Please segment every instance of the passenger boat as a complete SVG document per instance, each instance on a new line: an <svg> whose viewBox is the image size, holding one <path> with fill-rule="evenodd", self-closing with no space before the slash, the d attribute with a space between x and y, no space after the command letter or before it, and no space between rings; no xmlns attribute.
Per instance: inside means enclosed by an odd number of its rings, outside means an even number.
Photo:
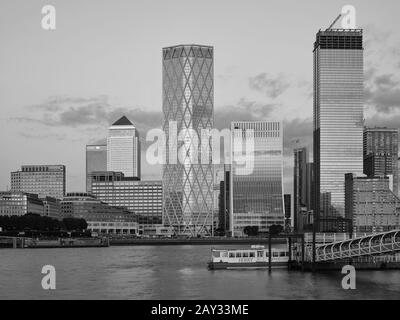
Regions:
<svg viewBox="0 0 400 320"><path fill-rule="evenodd" d="M212 259L208 264L209 270L228 269L237 269L260 268L269 268L269 250L260 245L254 245L249 249L212 249ZM271 267L276 268L283 268L288 266L289 257L289 253L287 249L276 249L271 249L272 254L271 259Z"/></svg>

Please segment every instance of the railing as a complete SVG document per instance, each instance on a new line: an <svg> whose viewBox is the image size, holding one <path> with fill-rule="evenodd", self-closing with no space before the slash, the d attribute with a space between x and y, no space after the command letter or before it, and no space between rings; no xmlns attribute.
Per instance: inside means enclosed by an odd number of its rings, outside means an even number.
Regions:
<svg viewBox="0 0 400 320"><path fill-rule="evenodd" d="M400 230L394 230L389 232L374 234L370 235L322 245L316 245L316 262L331 261L335 260L353 258L367 256L373 256L398 252L400 252ZM307 260L312 260L312 248L307 246L306 255Z"/></svg>

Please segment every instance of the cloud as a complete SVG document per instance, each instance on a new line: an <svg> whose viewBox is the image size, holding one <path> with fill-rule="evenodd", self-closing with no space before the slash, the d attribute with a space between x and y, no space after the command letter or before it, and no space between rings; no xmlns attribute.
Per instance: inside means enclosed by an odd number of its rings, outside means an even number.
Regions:
<svg viewBox="0 0 400 320"><path fill-rule="evenodd" d="M400 82L395 79L395 75L391 73L377 75L375 69L370 69L366 71L364 95L365 102L367 106L374 108L378 112L389 113L396 110L400 108Z"/></svg>
<svg viewBox="0 0 400 320"><path fill-rule="evenodd" d="M141 108L114 107L109 104L107 96L101 96L93 98L79 98L58 96L60 97L52 97L40 104L33 105L26 107L26 110L31 113L29 116L10 118L14 121L38 124L45 127L63 128L70 128L79 129L85 131L96 131L96 129L104 128L104 134L106 134L106 128L120 117L124 115L128 117L138 129L142 133L146 133L149 129L161 127L162 116L162 112L149 111Z"/></svg>
<svg viewBox="0 0 400 320"><path fill-rule="evenodd" d="M381 114L377 113L367 118L365 122L366 126L373 127L382 127L395 128L399 128L400 126L400 114L395 115L391 114L392 115Z"/></svg>
<svg viewBox="0 0 400 320"><path fill-rule="evenodd" d="M249 84L250 88L257 91L265 94L269 97L273 99L277 98L279 96L285 92L290 86L290 85L282 74L274 77L266 73L261 73L249 79Z"/></svg>
<svg viewBox="0 0 400 320"><path fill-rule="evenodd" d="M293 154L293 149L299 147L307 147L310 156L312 155L313 139L313 120L311 117L306 119L300 119L286 120L283 122L284 148L284 155L289 156ZM310 157L310 161L312 162L312 158Z"/></svg>
<svg viewBox="0 0 400 320"><path fill-rule="evenodd" d="M243 98L235 105L227 105L220 107L215 108L214 113L214 124L215 128L219 129L230 128L231 121L246 120L259 120L266 119L274 109L274 108L278 106L277 104L265 104L247 100Z"/></svg>

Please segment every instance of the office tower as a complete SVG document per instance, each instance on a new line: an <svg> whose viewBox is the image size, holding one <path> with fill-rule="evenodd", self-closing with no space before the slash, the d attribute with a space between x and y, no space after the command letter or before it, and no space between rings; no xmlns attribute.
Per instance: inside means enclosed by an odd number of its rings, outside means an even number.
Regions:
<svg viewBox="0 0 400 320"><path fill-rule="evenodd" d="M91 186L91 192L98 199L110 205L120 207L125 207L137 215L141 233L146 234L156 233L158 229L162 229L162 181L139 181L132 178L127 178L120 172L93 172L90 174Z"/></svg>
<svg viewBox="0 0 400 320"><path fill-rule="evenodd" d="M107 171L107 145L87 145L86 148L86 189L90 194L90 178L89 173L97 171Z"/></svg>
<svg viewBox="0 0 400 320"><path fill-rule="evenodd" d="M285 194L284 197L285 216L285 228L290 230L291 224L291 195L289 194Z"/></svg>
<svg viewBox="0 0 400 320"><path fill-rule="evenodd" d="M305 203L308 210L314 210L315 200L315 178L314 163L309 163L309 161L306 165L306 199Z"/></svg>
<svg viewBox="0 0 400 320"><path fill-rule="evenodd" d="M316 199L315 222L319 231L335 231L334 224L338 217L344 217L344 175L348 173L363 174L363 152L362 148L363 132L363 37L361 29L348 30L344 29L328 29L317 33L314 47L314 153Z"/></svg>
<svg viewBox="0 0 400 320"><path fill-rule="evenodd" d="M367 177L363 176L356 176L350 173L345 177L345 209L346 217L352 222L352 232L364 232L368 233L383 232L400 228L400 199L390 190L389 185L390 179L386 176Z"/></svg>
<svg viewBox="0 0 400 320"><path fill-rule="evenodd" d="M229 219L230 215L230 199L229 195L230 189L230 176L231 164L224 164L224 179L220 182L219 203L219 209L218 213L219 217L218 222L219 222L218 227L222 234L226 236L229 231L230 221Z"/></svg>
<svg viewBox="0 0 400 320"><path fill-rule="evenodd" d="M173 227L177 233L194 235L203 234L212 234L213 216L213 179L212 148L211 139L207 132L213 128L213 47L197 45L179 45L163 49L163 112L164 116L163 129L166 135L165 154L165 162L163 169L164 214L163 219L165 225Z"/></svg>
<svg viewBox="0 0 400 320"><path fill-rule="evenodd" d="M126 177L132 177L140 179L141 166L140 165L140 147L139 134L137 130L130 120L124 116L123 116L109 127L107 141L107 171L123 172Z"/></svg>
<svg viewBox="0 0 400 320"><path fill-rule="evenodd" d="M138 227L137 216L126 208L111 206L101 201L92 195L87 193L68 193L61 202L62 217L84 218L88 225L87 230L93 232L111 234L133 234L137 235L139 230Z"/></svg>
<svg viewBox="0 0 400 320"><path fill-rule="evenodd" d="M298 220L300 219L298 217L303 207L307 206L306 201L307 203L307 149L304 147L294 149L294 181L293 179L294 187L293 191L294 203L294 228L296 231L300 231Z"/></svg>
<svg viewBox="0 0 400 320"><path fill-rule="evenodd" d="M284 225L283 171L283 139L282 134L283 130L281 121L236 121L231 123L232 143L231 158L232 162L230 178L231 198L231 230L233 236L242 236L246 227L256 227L260 233L268 232L271 225Z"/></svg>
<svg viewBox="0 0 400 320"><path fill-rule="evenodd" d="M398 195L398 179L399 175L398 170L398 129L388 128L378 128L380 127L371 128L365 127L363 137L364 172L368 176L385 176L389 177L389 185L394 194Z"/></svg>
<svg viewBox="0 0 400 320"><path fill-rule="evenodd" d="M36 194L41 198L48 197L46 196L62 199L65 194L66 186L66 167L63 165L25 165L27 166L22 166L20 171L12 172L11 175L11 190L29 193Z"/></svg>
<svg viewBox="0 0 400 320"><path fill-rule="evenodd" d="M44 205L42 200L35 194L31 194L18 191L8 191L4 192L0 192L0 216L22 216L28 214L28 213L33 214L44 215L45 211Z"/></svg>
<svg viewBox="0 0 400 320"><path fill-rule="evenodd" d="M219 227L219 214L220 198L221 186L221 182L223 182L225 177L225 171L224 164L215 164L214 167L214 186L213 184L214 192L214 206L213 210L214 214L213 213L214 223L214 229L215 229Z"/></svg>

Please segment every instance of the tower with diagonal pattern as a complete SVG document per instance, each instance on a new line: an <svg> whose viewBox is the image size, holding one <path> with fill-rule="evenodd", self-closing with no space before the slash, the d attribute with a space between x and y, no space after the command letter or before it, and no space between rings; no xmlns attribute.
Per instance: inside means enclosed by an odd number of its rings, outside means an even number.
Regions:
<svg viewBox="0 0 400 320"><path fill-rule="evenodd" d="M180 45L163 48L163 113L164 117L163 128L166 135L165 162L163 166L163 224L174 227L176 233L194 235L211 233L213 222L213 179L212 146L211 136L206 133L213 128L213 47L198 45Z"/></svg>

